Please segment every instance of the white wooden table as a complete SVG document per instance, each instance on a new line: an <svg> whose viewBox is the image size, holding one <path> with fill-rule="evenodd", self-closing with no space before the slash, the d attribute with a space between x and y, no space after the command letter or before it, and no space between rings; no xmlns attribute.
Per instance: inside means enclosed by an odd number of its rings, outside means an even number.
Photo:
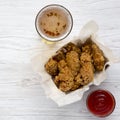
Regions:
<svg viewBox="0 0 120 120"><path fill-rule="evenodd" d="M48 4L54 4L52 3L60 4L64 6L69 9L73 16L74 20L74 26L72 32L68 38L72 38L74 36L78 34L83 24L92 19L96 21L100 25L99 35L101 39L106 45L112 49L115 54L120 56L120 0L59 0L0 0L0 120L98 120L98 118L89 113L85 106L85 102L87 94L94 89L98 87L92 86L90 90L85 93L82 100L73 104L64 107L58 108L56 104L51 100L47 99L44 92L39 84L39 80L37 75L33 72L31 67L30 60L35 49L34 49L38 44L41 45L41 41L35 29L34 25L35 17L38 11L43 7ZM112 92L116 99L116 106L115 110L112 115L103 120L120 120L120 64L113 64L109 69L107 73L107 78L98 88L101 88L106 89Z"/></svg>

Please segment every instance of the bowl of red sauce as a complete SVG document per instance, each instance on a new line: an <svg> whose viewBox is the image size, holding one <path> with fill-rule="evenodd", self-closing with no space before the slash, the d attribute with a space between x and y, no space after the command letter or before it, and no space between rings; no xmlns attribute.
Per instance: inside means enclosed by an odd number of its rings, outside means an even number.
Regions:
<svg viewBox="0 0 120 120"><path fill-rule="evenodd" d="M94 91L88 95L86 103L87 107L90 112L96 116L101 117L106 117L108 116L114 111L116 103L115 100L114 96L108 91L106 90L98 90Z"/></svg>

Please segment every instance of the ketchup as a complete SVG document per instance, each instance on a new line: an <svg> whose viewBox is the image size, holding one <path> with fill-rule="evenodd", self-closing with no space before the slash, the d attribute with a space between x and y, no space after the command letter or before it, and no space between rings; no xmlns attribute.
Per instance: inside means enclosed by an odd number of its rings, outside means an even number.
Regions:
<svg viewBox="0 0 120 120"><path fill-rule="evenodd" d="M115 107L115 99L113 95L109 92L105 90L97 90L93 92L88 96L87 100L87 104L86 102L88 108L90 112L97 116L101 117L105 117L111 114L113 111Z"/></svg>

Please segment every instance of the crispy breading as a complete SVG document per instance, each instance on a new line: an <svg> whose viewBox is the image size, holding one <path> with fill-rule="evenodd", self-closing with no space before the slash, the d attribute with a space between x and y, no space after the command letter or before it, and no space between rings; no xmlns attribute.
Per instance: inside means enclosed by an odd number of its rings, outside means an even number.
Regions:
<svg viewBox="0 0 120 120"><path fill-rule="evenodd" d="M92 47L92 54L94 67L96 71L102 71L104 67L105 62L105 58L102 51L100 50L96 44L93 44Z"/></svg>
<svg viewBox="0 0 120 120"><path fill-rule="evenodd" d="M94 73L93 66L91 62L84 62L86 63L82 64L82 66L80 70L80 78L82 79L81 84L82 85L86 85L92 81L94 77Z"/></svg>
<svg viewBox="0 0 120 120"><path fill-rule="evenodd" d="M74 77L71 70L70 71L69 67L65 66L67 67L65 67L62 69L61 70L58 76L56 76L54 80L57 85L59 88L61 90L65 92L68 92L72 87L74 83L73 79L74 81Z"/></svg>
<svg viewBox="0 0 120 120"><path fill-rule="evenodd" d="M80 73L78 73L74 80L74 84L71 90L75 90L83 86L81 84L82 81Z"/></svg>
<svg viewBox="0 0 120 120"><path fill-rule="evenodd" d="M92 63L92 59L90 54L86 52L83 52L80 57L81 66L80 73L79 75L82 80L81 83L81 85L85 85L92 81L93 79L94 73L94 69L92 68L94 68Z"/></svg>
<svg viewBox="0 0 120 120"><path fill-rule="evenodd" d="M91 49L90 45L84 45L86 46L82 47L82 51L90 54L91 53Z"/></svg>
<svg viewBox="0 0 120 120"><path fill-rule="evenodd" d="M82 63L87 62L92 62L91 55L89 53L83 52L82 53L80 57L80 60Z"/></svg>
<svg viewBox="0 0 120 120"><path fill-rule="evenodd" d="M87 52L85 53L91 54L92 49L91 48L92 43L93 44L92 40L89 38L82 44L81 48L82 46L82 52Z"/></svg>
<svg viewBox="0 0 120 120"><path fill-rule="evenodd" d="M56 61L51 58L50 58L48 62L45 64L45 68L48 73L53 76L57 75L58 73L58 65Z"/></svg>
<svg viewBox="0 0 120 120"><path fill-rule="evenodd" d="M60 73L62 69L67 66L67 62L66 64L65 60L62 60L58 62L58 67Z"/></svg>
<svg viewBox="0 0 120 120"><path fill-rule="evenodd" d="M66 56L66 61L69 68L71 69L74 76L77 75L78 71L79 71L80 67L79 54L75 51L71 51L67 53Z"/></svg>

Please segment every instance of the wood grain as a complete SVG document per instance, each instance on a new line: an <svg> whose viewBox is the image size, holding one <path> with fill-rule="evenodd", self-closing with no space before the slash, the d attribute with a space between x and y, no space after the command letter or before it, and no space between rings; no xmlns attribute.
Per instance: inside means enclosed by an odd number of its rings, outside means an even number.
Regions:
<svg viewBox="0 0 120 120"><path fill-rule="evenodd" d="M38 49L34 49L39 45L40 49L41 50L45 49L42 46L40 38L37 33L35 29L34 23L35 21L35 17L38 11L43 7L48 4L54 4L52 3L60 4L64 6L69 9L73 16L74 21L74 25L73 29L71 33L67 39L70 39L78 34L83 24L90 20L94 20L98 23L100 28L99 33L100 38L101 36L101 41L105 43L109 47L112 49L116 56L120 56L120 0L72 0L70 1L58 0L0 0L0 120L62 120L75 120L98 120L100 119L90 114L86 108L85 101L88 94L93 90L99 88L107 89L111 91L114 95L116 99L116 106L115 110L112 115L106 118L105 120L120 120L120 73L120 64L112 65L109 69L107 73L107 79L99 87L93 86L91 88L88 92L86 92L82 100L73 104L59 108L57 106L52 100L46 98L45 94L40 85L40 80L41 78L34 73L31 66L30 61L33 55Z"/></svg>

